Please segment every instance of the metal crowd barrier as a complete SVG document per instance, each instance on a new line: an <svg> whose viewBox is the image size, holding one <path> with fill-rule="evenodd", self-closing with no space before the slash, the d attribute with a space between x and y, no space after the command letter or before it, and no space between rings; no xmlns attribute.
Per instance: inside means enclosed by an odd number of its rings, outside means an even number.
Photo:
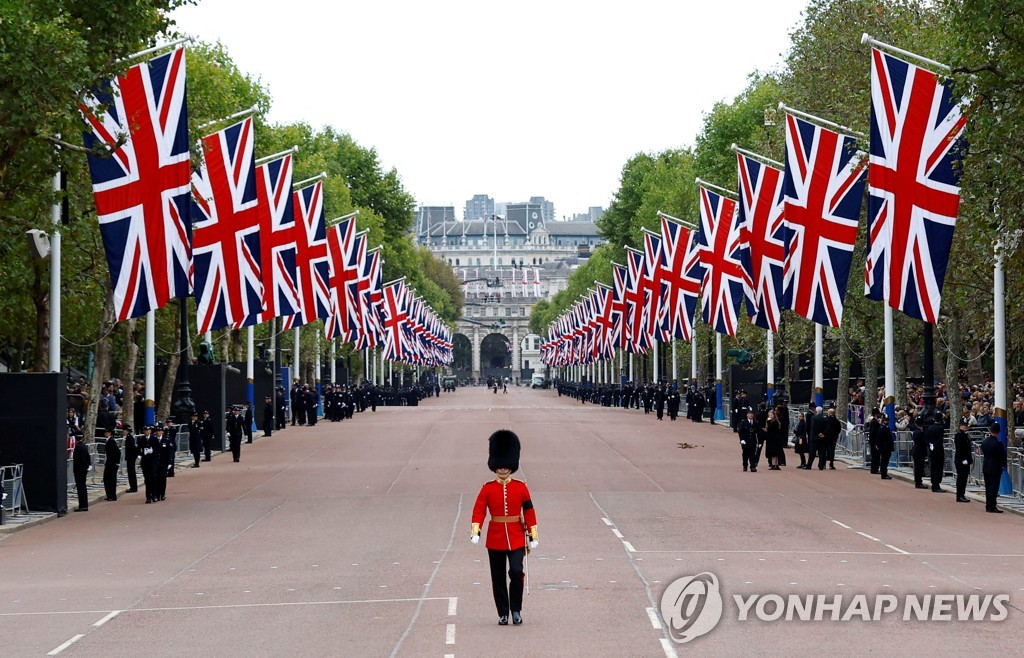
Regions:
<svg viewBox="0 0 1024 658"><path fill-rule="evenodd" d="M24 494L23 481L23 464L17 464L0 467L0 479L3 483L3 489L8 497L0 503L2 507L2 514L28 513L27 499Z"/></svg>

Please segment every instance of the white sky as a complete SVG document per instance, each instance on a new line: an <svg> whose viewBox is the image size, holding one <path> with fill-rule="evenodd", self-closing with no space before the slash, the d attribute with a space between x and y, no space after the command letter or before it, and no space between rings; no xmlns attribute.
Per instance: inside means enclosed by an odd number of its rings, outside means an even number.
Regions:
<svg viewBox="0 0 1024 658"><path fill-rule="evenodd" d="M459 218L465 201L479 192L501 202L543 196L555 204L556 217L570 216L593 205L607 206L618 186L622 166L631 155L694 144L703 116L718 101L736 97L751 71L777 69L808 0L635 0L620 2L562 0L503 2L376 0L331 2L308 0L202 0L175 12L179 29L205 41L221 40L241 70L262 80L272 94L271 122L305 121L316 127L330 125L353 136L362 146L376 148L384 168L396 168L407 190L423 205L454 205Z"/></svg>

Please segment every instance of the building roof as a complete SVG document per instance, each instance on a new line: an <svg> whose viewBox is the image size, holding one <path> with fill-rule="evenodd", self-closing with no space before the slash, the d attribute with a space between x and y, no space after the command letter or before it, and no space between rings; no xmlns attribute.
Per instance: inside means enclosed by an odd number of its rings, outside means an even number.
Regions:
<svg viewBox="0 0 1024 658"><path fill-rule="evenodd" d="M562 221L552 221L545 224L546 231L552 236L600 236L600 230L595 222L583 221L566 222Z"/></svg>

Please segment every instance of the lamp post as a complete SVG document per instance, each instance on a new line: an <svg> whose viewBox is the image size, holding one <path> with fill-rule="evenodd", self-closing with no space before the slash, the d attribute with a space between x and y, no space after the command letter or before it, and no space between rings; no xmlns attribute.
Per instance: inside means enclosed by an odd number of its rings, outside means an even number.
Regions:
<svg viewBox="0 0 1024 658"><path fill-rule="evenodd" d="M172 404L172 415L176 417L179 424L187 424L190 420L191 415L195 410L195 405L191 395L192 391L189 380L190 372L188 349L187 297L180 297L179 305L180 339L179 343L180 355L175 398Z"/></svg>

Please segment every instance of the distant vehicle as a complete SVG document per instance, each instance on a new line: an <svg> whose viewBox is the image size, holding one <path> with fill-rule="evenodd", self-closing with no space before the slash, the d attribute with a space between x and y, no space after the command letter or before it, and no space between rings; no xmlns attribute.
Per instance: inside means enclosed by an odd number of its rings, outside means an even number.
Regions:
<svg viewBox="0 0 1024 658"><path fill-rule="evenodd" d="M536 375L532 377L531 384L531 388L534 389L540 388L545 389L548 387L546 380L543 376Z"/></svg>
<svg viewBox="0 0 1024 658"><path fill-rule="evenodd" d="M457 384L457 380L455 376L443 376L441 379L441 387L443 391L448 392L454 392Z"/></svg>

